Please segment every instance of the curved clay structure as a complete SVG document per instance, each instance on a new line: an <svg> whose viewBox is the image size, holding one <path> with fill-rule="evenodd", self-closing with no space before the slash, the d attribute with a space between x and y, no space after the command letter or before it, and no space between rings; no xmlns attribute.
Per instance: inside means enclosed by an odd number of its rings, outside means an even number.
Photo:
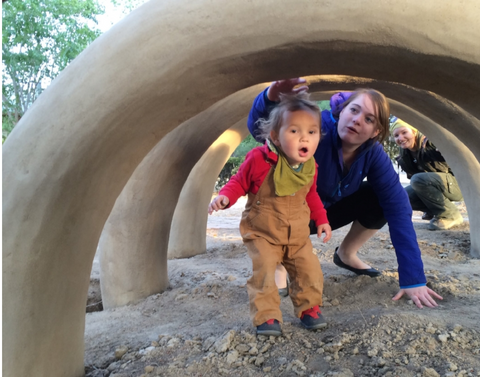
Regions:
<svg viewBox="0 0 480 377"><path fill-rule="evenodd" d="M254 96L266 86L257 85L231 95L181 125L164 137L144 159L135 171L120 195L105 225L99 244L102 298L104 307L111 308L136 302L150 295L165 290L168 286L167 261L170 227L177 202L184 183L193 167L207 149L223 131L240 119L244 119L242 134L246 136L247 130L245 116L249 112ZM178 221L196 229L197 234L203 232L203 242L198 243L198 238L192 236L185 241L176 241L192 243L197 247L205 244L206 214L206 204L203 208L203 221L193 223L192 212L184 212L185 216ZM222 156L232 150L230 144L240 137L234 130L225 136L223 142L214 148ZM222 158L213 166L206 165L200 168L219 173L216 165L226 161ZM170 251L171 257L185 257L179 247L171 246L178 251ZM201 194L205 197L205 186L196 186L200 188L194 196ZM202 201L193 200L197 209ZM211 198L213 183L209 189ZM202 176L208 178L211 174Z"/></svg>
<svg viewBox="0 0 480 377"><path fill-rule="evenodd" d="M480 86L479 9L475 2L464 2L461 7L452 7L450 2L405 0L401 4L368 0L361 3L320 1L299 3L286 0L271 2L218 1L152 0L134 12L97 40L62 72L25 115L3 146L3 286L4 354L3 375L83 376L83 349L84 313L91 266L101 232L118 196L139 163L167 133L228 95L258 83L281 78L319 74L339 74L400 83L436 97L450 112L428 114L429 100L411 107L458 136L479 161L478 141L480 110L477 103ZM453 112L468 122L462 124L448 122ZM472 178L478 187L478 175ZM197 133L199 140L206 135Z"/></svg>
<svg viewBox="0 0 480 377"><path fill-rule="evenodd" d="M240 143L249 133L246 126L247 118L245 117L222 134L212 145L197 163L190 173L182 190L172 219L168 247L168 259L191 257L206 252L206 232L208 216L207 208L212 198L212 189L224 165Z"/></svg>
<svg viewBox="0 0 480 377"><path fill-rule="evenodd" d="M119 197L106 225L100 242L102 275L101 279L104 308L110 308L136 302L150 295L164 290L168 286L166 246L168 241L168 258L190 257L205 252L206 208L210 200L212 188L219 171L236 145L228 147L228 135L223 135L213 144L191 172L182 191L183 198L175 209L175 216L171 220L171 215L175 202L164 206L166 192L177 193L183 181L166 179L172 175L171 166L162 162L175 150L181 150L193 141L186 136L188 128L199 129L205 126L205 119L209 119L210 134L224 127L222 120L233 120L246 113L254 95L263 88L258 86L232 95L171 132L154 148L139 166ZM402 116L428 135L439 146L459 178L469 212L474 214L480 212L480 203L476 200L480 195L480 187L472 178L480 175L479 165L472 153L453 135L410 107L394 102L392 109L394 113ZM313 95L319 99L328 99L333 92L314 92L318 88L335 88L339 90L351 90L357 87L375 87L388 95L415 106L422 101L427 101L431 95L397 84L379 82L359 78L319 76L307 78ZM183 166L185 175L191 165L191 156L176 154L174 166ZM433 96L429 108L447 114L449 109L441 109L443 103ZM246 122L244 118L237 126L240 132L247 133ZM457 123L466 124L453 113L450 118ZM471 226L475 229L479 218L471 216ZM477 240L473 237L471 250L476 250ZM238 106L231 110L226 110L232 101ZM170 240L166 235L170 228ZM176 197L171 194L172 200Z"/></svg>

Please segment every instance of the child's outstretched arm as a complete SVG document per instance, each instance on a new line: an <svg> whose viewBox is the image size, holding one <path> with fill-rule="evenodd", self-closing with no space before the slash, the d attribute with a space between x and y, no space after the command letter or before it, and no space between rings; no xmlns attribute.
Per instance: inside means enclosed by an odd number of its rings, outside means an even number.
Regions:
<svg viewBox="0 0 480 377"><path fill-rule="evenodd" d="M331 226L327 223L323 224L320 224L317 228L317 235L320 239L323 232L325 232L325 236L323 240L324 243L328 242L331 238L332 234Z"/></svg>
<svg viewBox="0 0 480 377"><path fill-rule="evenodd" d="M225 208L230 202L229 198L227 196L223 195L218 195L217 197L213 199L208 208L208 212L210 215L214 212L212 211L217 211Z"/></svg>

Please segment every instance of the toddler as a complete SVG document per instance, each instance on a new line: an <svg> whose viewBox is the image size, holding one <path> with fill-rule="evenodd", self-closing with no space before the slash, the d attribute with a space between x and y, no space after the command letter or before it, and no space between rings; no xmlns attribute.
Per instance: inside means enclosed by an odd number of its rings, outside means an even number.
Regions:
<svg viewBox="0 0 480 377"><path fill-rule="evenodd" d="M221 190L218 196L209 204L209 213L230 207L242 196L248 194L248 200L240 224L240 231L252 262L253 274L247 283L251 317L258 335L281 335L282 314L280 310L280 298L275 281L276 265L283 264L290 278L290 295L296 315L307 329L317 329L327 326L319 308L322 304L323 276L318 257L313 253L309 225L310 219L314 220L318 237L325 231L324 243L331 239L331 230L325 210L316 189L317 166L313 157L321 138L320 111L317 105L308 99L306 92L293 96L282 96L279 104L270 114L268 120L261 120L260 131L265 136L266 144L249 152L239 170Z"/></svg>

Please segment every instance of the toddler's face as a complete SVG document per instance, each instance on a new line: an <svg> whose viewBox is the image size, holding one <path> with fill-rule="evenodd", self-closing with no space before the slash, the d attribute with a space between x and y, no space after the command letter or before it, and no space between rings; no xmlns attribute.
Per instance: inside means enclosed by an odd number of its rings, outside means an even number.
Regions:
<svg viewBox="0 0 480 377"><path fill-rule="evenodd" d="M301 110L293 112L285 112L283 115L282 125L278 133L272 131L271 137L275 145L280 147L283 150L290 165L294 166L307 161L314 155L320 140L320 119L319 114L306 110Z"/></svg>

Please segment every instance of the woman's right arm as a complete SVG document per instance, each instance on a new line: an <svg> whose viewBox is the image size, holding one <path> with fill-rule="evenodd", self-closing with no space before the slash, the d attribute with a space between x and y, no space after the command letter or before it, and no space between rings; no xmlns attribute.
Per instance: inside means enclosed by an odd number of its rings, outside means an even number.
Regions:
<svg viewBox="0 0 480 377"><path fill-rule="evenodd" d="M270 86L259 94L255 99L249 114L248 121L247 121L249 130L253 137L259 142L263 143L265 140L259 137L257 132L258 128L257 120L262 119L267 119L270 112L280 99L280 94L294 94L306 91L308 90L308 86L304 85L307 80L300 78L295 78L293 79L281 80L273 82Z"/></svg>
<svg viewBox="0 0 480 377"><path fill-rule="evenodd" d="M258 136L258 119L267 119L271 110L275 106L275 102L270 101L267 97L266 93L269 88L268 88L263 91L256 97L254 101L248 117L247 125L250 132L257 142L263 143L266 142L262 138Z"/></svg>

